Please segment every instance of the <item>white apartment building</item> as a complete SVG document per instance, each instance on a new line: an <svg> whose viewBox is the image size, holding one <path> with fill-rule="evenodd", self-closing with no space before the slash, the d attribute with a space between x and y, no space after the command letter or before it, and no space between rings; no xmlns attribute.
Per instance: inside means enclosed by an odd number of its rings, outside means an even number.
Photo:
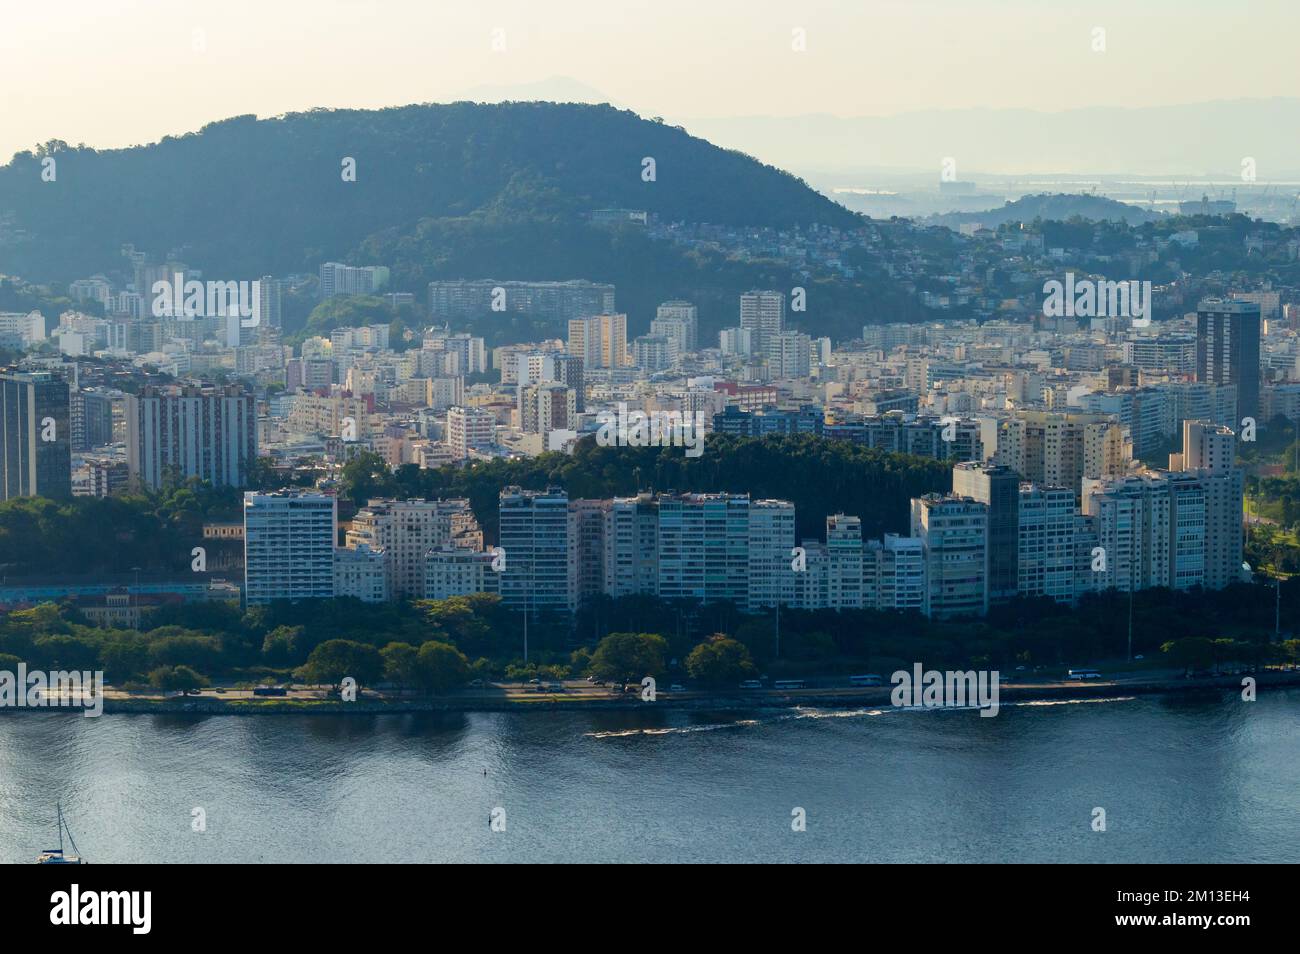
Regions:
<svg viewBox="0 0 1300 954"><path fill-rule="evenodd" d="M330 598L334 595L337 506L335 497L305 492L283 492L268 494L246 492L244 496L245 598L248 606L284 599Z"/></svg>
<svg viewBox="0 0 1300 954"><path fill-rule="evenodd" d="M674 300L660 304L657 309L655 319L652 320L650 328L652 334L664 334L676 339L681 353L691 353L698 349L698 314L696 305L686 301Z"/></svg>
<svg viewBox="0 0 1300 954"><path fill-rule="evenodd" d="M863 579L864 550L860 517L836 514L826 517L826 542L827 562L825 607L835 609L858 608L864 606Z"/></svg>
<svg viewBox="0 0 1300 954"><path fill-rule="evenodd" d="M386 286L389 278L389 268L382 266L355 267L335 262L326 262L321 265L319 271L319 293L321 298L328 298L341 295L368 295Z"/></svg>
<svg viewBox="0 0 1300 954"><path fill-rule="evenodd" d="M455 406L450 408L447 413L447 443L455 460L463 460L469 458L471 450L480 450L491 446L495 441L496 422L493 413L479 408Z"/></svg>
<svg viewBox="0 0 1300 954"><path fill-rule="evenodd" d="M667 599L683 599L707 602L731 601L740 606L761 604L750 599L749 516L751 502L747 495L718 493L666 495L659 499L658 595ZM775 539L778 531L769 525L767 532Z"/></svg>
<svg viewBox="0 0 1300 954"><path fill-rule="evenodd" d="M792 567L793 551L796 537L794 504L788 501L772 500L752 500L748 509L748 590L745 604L751 612L772 606L793 604L795 595L795 573Z"/></svg>
<svg viewBox="0 0 1300 954"><path fill-rule="evenodd" d="M493 569L493 552L479 552L449 545L444 545L430 550L426 556L424 593L426 599L441 599L478 593L498 593L501 574Z"/></svg>
<svg viewBox="0 0 1300 954"><path fill-rule="evenodd" d="M500 580L500 590L503 601L510 608L530 612L549 611L566 612L575 608L570 560L568 497L565 491L554 487L543 492L507 487L499 495L499 541L505 553L506 566Z"/></svg>
<svg viewBox="0 0 1300 954"><path fill-rule="evenodd" d="M468 501L462 497L443 500L371 500L355 515L346 535L347 548L366 547L384 553L389 594L392 599L417 599L425 596L426 556L429 550L448 544L471 550L482 549L482 536Z"/></svg>
<svg viewBox="0 0 1300 954"><path fill-rule="evenodd" d="M604 557L604 593L618 597L640 593L652 594L658 591L659 508L657 498L644 493L634 497L613 499L605 512Z"/></svg>
<svg viewBox="0 0 1300 954"><path fill-rule="evenodd" d="M1021 484L1018 495L1017 595L1032 597L1047 596L1059 603L1070 604L1076 600L1075 580L1076 568L1075 526L1076 520L1075 494L1072 489Z"/></svg>
<svg viewBox="0 0 1300 954"><path fill-rule="evenodd" d="M334 597L354 597L366 603L378 603L387 601L390 597L388 587L385 555L382 550L373 550L364 543L354 548L339 548L334 551Z"/></svg>
<svg viewBox="0 0 1300 954"><path fill-rule="evenodd" d="M768 336L766 346L770 377L775 379L794 378L808 378L811 372L812 339L806 334L798 332L784 332Z"/></svg>
<svg viewBox="0 0 1300 954"><path fill-rule="evenodd" d="M926 573L925 552L922 540L890 533L879 540L868 541L865 546L863 568L864 606L876 609L925 612L926 608Z"/></svg>
<svg viewBox="0 0 1300 954"><path fill-rule="evenodd" d="M984 614L988 607L988 506L970 498L946 497L932 494L912 500L912 536L920 540L923 548L926 578L924 614L936 618Z"/></svg>

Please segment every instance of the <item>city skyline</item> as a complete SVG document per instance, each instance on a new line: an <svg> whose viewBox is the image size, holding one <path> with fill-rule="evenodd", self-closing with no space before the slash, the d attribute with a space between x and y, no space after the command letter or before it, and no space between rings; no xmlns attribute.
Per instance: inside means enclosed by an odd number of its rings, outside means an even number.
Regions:
<svg viewBox="0 0 1300 954"><path fill-rule="evenodd" d="M49 866L41 878L17 878L16 925L158 936L192 928L212 895L219 930L249 915L302 943L320 930L364 939L416 913L381 866L503 864L923 864L873 900L943 896L951 924L983 923L992 912L1026 933L1285 924L1269 865L1300 861L1300 74L1293 69L1298 10L1290 0L70 0L11 4L0 17L0 862ZM222 891L187 890L160 865L303 864L226 917ZM357 917L311 918L323 865L363 865ZM970 865L1054 865L1061 875L974 878Z"/></svg>

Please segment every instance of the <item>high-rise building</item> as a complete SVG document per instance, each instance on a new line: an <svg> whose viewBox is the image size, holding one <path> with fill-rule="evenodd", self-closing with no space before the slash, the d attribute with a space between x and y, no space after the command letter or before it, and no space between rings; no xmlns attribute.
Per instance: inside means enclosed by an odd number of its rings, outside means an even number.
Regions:
<svg viewBox="0 0 1300 954"><path fill-rule="evenodd" d="M676 300L663 303L658 306L656 316L651 323L651 334L668 336L676 339L679 350L682 354L694 352L698 349L698 316L696 306L690 302Z"/></svg>
<svg viewBox="0 0 1300 954"><path fill-rule="evenodd" d="M1041 487L1031 484L1021 484L1018 491L1017 591L1021 596L1035 597L1046 596L1063 605L1073 603L1076 597L1075 581L1077 556L1075 535L1076 517L1075 493L1067 487Z"/></svg>
<svg viewBox="0 0 1300 954"><path fill-rule="evenodd" d="M334 596L337 511L335 497L309 492L283 492L268 494L247 492L244 496L245 598L249 606L273 601L330 597Z"/></svg>
<svg viewBox="0 0 1300 954"><path fill-rule="evenodd" d="M651 373L668 369L677 363L679 356L677 340L664 334L652 334L636 337L632 344L632 359L635 366L646 372Z"/></svg>
<svg viewBox="0 0 1300 954"><path fill-rule="evenodd" d="M740 295L740 328L752 330L753 336L753 347L756 352L763 353L767 351L771 339L785 330L785 294L779 291L752 290Z"/></svg>
<svg viewBox="0 0 1300 954"><path fill-rule="evenodd" d="M565 385L573 391L575 409L578 414L585 412L585 390L584 361L582 357L565 353L556 353L548 356L544 365L543 374L540 380L551 380Z"/></svg>
<svg viewBox="0 0 1300 954"><path fill-rule="evenodd" d="M454 459L463 460L470 456L470 451L490 447L495 441L495 416L482 408L454 406L447 411L447 441Z"/></svg>
<svg viewBox="0 0 1300 954"><path fill-rule="evenodd" d="M1208 299L1201 302L1197 311L1197 330L1196 371L1197 381L1222 385L1233 384L1237 390L1237 407L1233 424L1239 424L1242 417L1259 417L1261 312L1259 303L1240 300Z"/></svg>
<svg viewBox="0 0 1300 954"><path fill-rule="evenodd" d="M570 611L576 606L571 583L568 502L567 492L553 487L543 492L522 490L518 487L505 487L499 495L499 538L506 563L500 579L500 593L506 606L532 614L541 611Z"/></svg>
<svg viewBox="0 0 1300 954"><path fill-rule="evenodd" d="M835 609L858 608L863 607L863 572L864 552L860 517L836 514L826 517L826 546L827 562L825 607Z"/></svg>
<svg viewBox="0 0 1300 954"><path fill-rule="evenodd" d="M426 560L426 573L424 591L427 599L441 599L478 593L497 593L499 588L500 573L493 569L494 554L447 545L429 551Z"/></svg>
<svg viewBox="0 0 1300 954"><path fill-rule="evenodd" d="M466 375L479 373L487 370L486 352L484 339L467 333L452 334L448 328L427 330L423 339L422 350L454 355L456 363L454 367L444 369L444 373Z"/></svg>
<svg viewBox="0 0 1300 954"><path fill-rule="evenodd" d="M627 315L621 314L602 314L570 319L568 323L568 335L567 350L569 354L582 359L586 368L615 368L631 366L631 357L628 350L627 327Z"/></svg>
<svg viewBox="0 0 1300 954"><path fill-rule="evenodd" d="M369 603L380 603L391 599L388 584L386 555L380 550L373 550L364 543L354 548L336 548L334 552L334 598L351 597Z"/></svg>
<svg viewBox="0 0 1300 954"><path fill-rule="evenodd" d="M1244 473L1235 463L1236 437L1231 429L1204 421L1185 421L1183 427L1182 453L1171 457L1171 471L1180 471L1196 475L1203 489L1205 510L1205 559L1204 586L1213 589L1221 588L1239 579L1244 555L1242 530L1244 487Z"/></svg>
<svg viewBox="0 0 1300 954"><path fill-rule="evenodd" d="M755 333L753 329L736 327L723 329L719 334L719 347L724 355L749 356L757 352L757 348L754 342Z"/></svg>
<svg viewBox="0 0 1300 954"><path fill-rule="evenodd" d="M988 506L988 595L991 602L1006 601L1016 597L1019 586L1018 568L1020 475L1009 467L973 462L960 462L953 467L952 493L958 497L969 497Z"/></svg>
<svg viewBox="0 0 1300 954"><path fill-rule="evenodd" d="M988 533L989 507L973 499L932 494L911 500L912 514L912 536L920 540L923 549L926 577L924 614L936 618L984 614L988 607Z"/></svg>
<svg viewBox="0 0 1300 954"><path fill-rule="evenodd" d="M785 378L807 378L811 372L812 339L806 334L798 332L782 332L766 336L766 352L769 364L770 377L778 379Z"/></svg>
<svg viewBox="0 0 1300 954"><path fill-rule="evenodd" d="M46 339L46 321L41 311L33 311L25 313L0 312L0 347L21 352L30 346Z"/></svg>
<svg viewBox="0 0 1300 954"><path fill-rule="evenodd" d="M569 501L569 535L572 596L576 605L582 605L584 601L599 596L604 592L605 574L605 532L611 500L578 499Z"/></svg>
<svg viewBox="0 0 1300 954"><path fill-rule="evenodd" d="M750 500L748 495L720 493L700 494L689 493L662 496L659 500L658 596L667 599L681 599L711 602L731 601L742 607L749 604L749 575L751 571L749 553L749 520Z"/></svg>
<svg viewBox="0 0 1300 954"><path fill-rule="evenodd" d="M1084 477L1096 479L1126 474L1132 457L1132 440L1122 426L1108 415L1067 413L1021 410L999 427L994 461L1017 472L1023 479L1039 485L1072 487L1078 495Z"/></svg>
<svg viewBox="0 0 1300 954"><path fill-rule="evenodd" d="M746 605L751 612L778 605L789 605L794 602L796 573L792 566L792 552L796 538L794 505L790 501L772 500L753 500L748 509L748 591Z"/></svg>
<svg viewBox="0 0 1300 954"><path fill-rule="evenodd" d="M864 552L864 606L884 610L926 612L927 603L926 580L926 555L922 539L886 533L881 541L866 541Z"/></svg>
<svg viewBox="0 0 1300 954"><path fill-rule="evenodd" d="M518 390L518 408L520 416L520 428L525 433L547 435L553 430L573 429L576 423L576 392L558 381L520 386Z"/></svg>
<svg viewBox="0 0 1300 954"><path fill-rule="evenodd" d="M257 426L255 400L252 392L237 386L215 387L186 386L145 387L139 395L126 395L127 459L132 479L151 489L161 486L167 472L173 472L182 478L196 477L218 486L244 487L257 453Z"/></svg>
<svg viewBox="0 0 1300 954"><path fill-rule="evenodd" d="M319 271L319 294L322 299L346 295L370 295L386 286L389 279L389 269L384 266L373 266L357 267L335 262L326 262L321 265Z"/></svg>
<svg viewBox="0 0 1300 954"><path fill-rule="evenodd" d="M371 500L357 512L346 535L346 543L349 548L366 547L384 554L388 592L393 599L423 598L427 551L446 545L454 545L471 550L481 549L482 536L468 500L461 497L443 500L406 499L402 500Z"/></svg>
<svg viewBox="0 0 1300 954"><path fill-rule="evenodd" d="M258 281L259 309L259 317L262 328L279 329L282 325L282 305L283 285L279 280L271 276L264 276Z"/></svg>
<svg viewBox="0 0 1300 954"><path fill-rule="evenodd" d="M582 280L529 282L483 279L439 281L430 282L428 286L429 318L441 321L457 321L486 316L495 312L531 316L543 321L563 323L578 317L613 313L615 309L615 289L613 285Z"/></svg>
<svg viewBox="0 0 1300 954"><path fill-rule="evenodd" d="M1083 514L1096 518L1099 558L1094 565L1101 589L1116 589L1124 592L1158 586L1175 586L1176 578L1195 586L1203 576L1204 503L1197 487L1184 487L1191 495L1172 495L1169 474L1146 472L1125 477L1084 481ZM1183 535L1183 563L1175 565L1174 530ZM1193 551L1187 538L1201 536L1202 544L1199 554ZM1175 515L1175 503L1183 505Z"/></svg>
<svg viewBox="0 0 1300 954"><path fill-rule="evenodd" d="M24 496L40 496L52 499L69 499L72 495L71 458L70 395L68 384L60 377L47 372L22 373L12 371L0 373L0 450L3 455L0 491L0 500Z"/></svg>
<svg viewBox="0 0 1300 954"><path fill-rule="evenodd" d="M73 451L85 451L113 443L113 418L114 402L122 397L121 393L94 389L76 389L70 393L70 431Z"/></svg>
<svg viewBox="0 0 1300 954"><path fill-rule="evenodd" d="M614 498L605 513L604 593L616 597L638 594L655 594L658 588L659 502L652 494L642 493L635 497Z"/></svg>

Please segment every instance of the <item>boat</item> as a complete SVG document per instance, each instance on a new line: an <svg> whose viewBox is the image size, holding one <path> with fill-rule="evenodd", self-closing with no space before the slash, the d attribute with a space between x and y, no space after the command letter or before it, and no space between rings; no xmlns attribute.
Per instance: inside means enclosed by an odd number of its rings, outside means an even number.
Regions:
<svg viewBox="0 0 1300 954"><path fill-rule="evenodd" d="M44 864L85 864L80 856L71 832L64 819L61 808L61 802L57 802L57 809L59 840L59 848L45 850L37 857L37 863ZM64 853L64 833L66 829L68 841L74 853L70 855Z"/></svg>

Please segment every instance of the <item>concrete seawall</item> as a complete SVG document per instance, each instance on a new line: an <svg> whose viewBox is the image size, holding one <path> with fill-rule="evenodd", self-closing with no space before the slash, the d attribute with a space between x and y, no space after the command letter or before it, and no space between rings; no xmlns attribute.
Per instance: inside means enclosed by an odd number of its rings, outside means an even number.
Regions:
<svg viewBox="0 0 1300 954"><path fill-rule="evenodd" d="M388 699L365 697L353 703L322 699L261 699L227 700L199 697L158 699L107 697L104 701L104 714L300 715L336 714L343 715L378 714L560 711L626 711L648 708L707 711L748 710L771 708L891 708L891 686L836 691L832 694L763 692L747 694L729 692L706 695L661 693L655 702L642 702L637 694L620 697L587 699L554 697L515 699L470 696ZM1108 682L1100 681L1044 686L1001 685L999 695L1000 705L1044 701L1099 699L1139 695L1217 693L1241 690L1243 675L1195 679ZM1259 690L1300 685L1300 671L1253 673ZM70 707L49 709L33 708L6 711L55 711L81 716L83 709Z"/></svg>

